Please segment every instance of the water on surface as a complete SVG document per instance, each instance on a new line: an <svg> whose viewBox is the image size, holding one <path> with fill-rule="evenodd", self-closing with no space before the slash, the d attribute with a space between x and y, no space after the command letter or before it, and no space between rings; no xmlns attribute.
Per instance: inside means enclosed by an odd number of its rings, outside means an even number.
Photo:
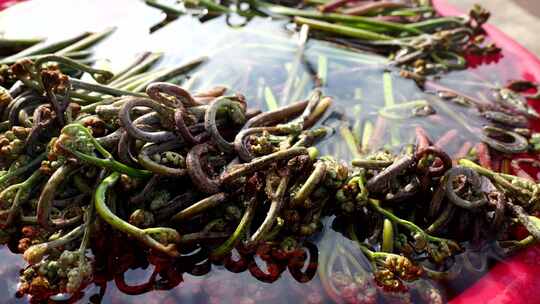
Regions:
<svg viewBox="0 0 540 304"><path fill-rule="evenodd" d="M315 84L309 72L315 72L323 81L324 94L334 97L334 104L330 112L322 123L335 131L319 145L321 152L349 162L354 156L341 137L342 128L348 128L359 143L366 122L376 124L378 111L391 99L397 103L434 97L421 91L412 81L400 78L394 69L386 67L384 58L368 54L350 52L323 42L310 40L305 48L305 61L296 61L297 37L288 30L284 22L257 18L242 28L228 28L223 17L201 23L198 19L184 16L150 35L149 28L161 21L163 17L159 11L145 6L142 1L72 0L47 1L35 0L15 7L0 15L0 27L6 36L45 36L57 39L68 37L86 30L95 31L114 26L118 27L114 34L95 47L95 58L117 70L130 62L136 54L145 51L164 52L166 55L159 65L168 66L202 56L209 56L210 60L191 75L184 84L194 90L209 88L215 85L226 85L234 92L243 92L250 106L266 110L268 96L273 95L278 105L306 97ZM274 284L262 283L252 278L248 272L237 274L228 272L222 266L214 266L207 276L183 275L183 282L172 290L150 292L135 296L126 295L115 288L114 282L107 282L101 303L241 303L249 303L250 298L258 302L289 303L293 302L304 303L321 298L325 302L332 302L325 294L318 275L310 282L303 284L296 282L287 271ZM373 148L385 147L398 152L405 144L414 142L414 128L418 125L423 126L434 141L448 131L455 128L460 131L453 144L445 148L451 156L467 141L478 142L477 138L441 111L436 104L432 104L442 119L434 121L424 118L388 121L389 126ZM507 55L499 63L484 64L468 71L452 73L439 83L478 98L491 94L488 83L501 85L507 81L520 76L509 68L513 58ZM14 298L17 283L18 269L25 267L21 257L3 247L0 251L1 303L20 303L28 300ZM319 262L327 260L338 245L351 249L353 245L332 229L328 228L313 240L319 247ZM130 270L125 275L125 281L131 284L143 283L153 266L143 269ZM468 286L478 275L440 287L449 297ZM98 286L88 286L80 303L92 302L101 291ZM484 122L474 113L467 113L466 120L472 124L480 125ZM283 96L287 81L294 82L287 101ZM384 77L391 82L392 92L384 90ZM358 250L350 250L360 262L363 258ZM462 109L450 106L455 112Z"/></svg>

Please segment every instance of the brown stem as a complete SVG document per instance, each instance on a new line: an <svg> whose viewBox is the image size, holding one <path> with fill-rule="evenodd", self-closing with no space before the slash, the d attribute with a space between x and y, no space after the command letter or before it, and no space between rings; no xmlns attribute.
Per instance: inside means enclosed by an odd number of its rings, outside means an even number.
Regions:
<svg viewBox="0 0 540 304"><path fill-rule="evenodd" d="M301 147L295 147L289 149L280 151L254 159L252 162L235 166L229 170L223 173L220 177L222 184L228 184L238 178L262 169L268 165L277 161L285 159L289 159L301 155L308 155L308 149Z"/></svg>
<svg viewBox="0 0 540 304"><path fill-rule="evenodd" d="M187 170L194 184L198 189L207 194L213 194L219 192L219 188L220 184L219 178L215 179L210 178L204 171L201 164L201 159L203 155L212 152L216 152L214 148L208 143L205 143L194 146L187 155L186 160Z"/></svg>

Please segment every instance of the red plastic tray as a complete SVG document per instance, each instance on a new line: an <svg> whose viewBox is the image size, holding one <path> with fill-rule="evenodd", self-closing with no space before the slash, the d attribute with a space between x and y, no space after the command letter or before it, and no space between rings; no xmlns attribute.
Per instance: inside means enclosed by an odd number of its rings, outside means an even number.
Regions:
<svg viewBox="0 0 540 304"><path fill-rule="evenodd" d="M450 302L452 304L479 303L501 304L518 303L540 303L540 246L535 246L524 251L506 261L498 263L492 270L464 292ZM486 25L485 29L490 37L498 46L502 48L504 53L520 59L512 61L512 69L523 79L537 82L540 78L540 60L536 56L505 34L491 25ZM458 15L463 14L442 0L433 0L437 10L444 15ZM531 103L536 110L540 110L540 104ZM536 123L533 127L537 133L540 129Z"/></svg>

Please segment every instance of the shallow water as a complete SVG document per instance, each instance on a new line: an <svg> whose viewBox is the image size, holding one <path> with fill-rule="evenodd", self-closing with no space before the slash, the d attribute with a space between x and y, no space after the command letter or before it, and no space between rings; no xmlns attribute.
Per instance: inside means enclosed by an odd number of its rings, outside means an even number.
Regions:
<svg viewBox="0 0 540 304"><path fill-rule="evenodd" d="M209 56L210 60L195 71L183 84L193 90L208 88L217 85L227 85L232 92L243 92L250 106L266 110L268 96L273 95L278 105L305 98L314 86L313 78L308 74L311 69L323 80L323 92L334 97L334 104L322 123L335 131L318 145L322 154L328 154L345 161L351 160L357 152L348 148L341 135L344 129L349 129L359 143L365 122L375 124L379 110L387 104L423 99L434 100L433 95L424 93L413 81L400 78L396 70L386 66L384 57L345 50L324 42L309 40L305 50L305 61L295 61L298 37L288 30L284 22L259 18L252 20L246 27L234 28L226 26L224 16L203 23L195 18L184 16L151 34L148 30L164 18L158 10L145 6L141 1L73 0L48 1L34 0L0 14L0 27L6 36L45 36L55 39L69 37L85 30L94 31L113 26L117 27L115 33L94 48L98 64L118 69L130 62L136 54L145 51L160 51L166 54L160 65L169 66L201 56ZM184 274L182 283L169 291L154 291L135 296L126 295L117 289L114 282L108 281L105 288L92 285L85 290L81 303L93 302L96 294L103 293L101 303L237 303L242 300L248 303L250 298L258 302L292 302L305 303L318 298L327 303L332 301L325 293L318 275L306 284L297 283L286 270L277 282L270 284L257 281L247 272L237 274L228 272L221 266L213 266L210 273L202 277ZM436 103L431 103L440 117L440 121L421 118L387 121L389 126L371 148L387 148L398 152L405 144L414 142L414 128L418 125L425 127L433 141L452 129L459 129L459 136L445 149L451 156L467 141L478 143L477 137L454 120ZM438 83L479 98L492 94L489 85L502 85L508 80L521 76L511 69L512 54L505 54L495 63L483 64L467 71L451 73ZM28 299L14 299L18 270L24 266L21 256L12 254L6 247L0 250L1 303L20 303ZM350 248L350 242L332 229L328 228L313 240L319 247L319 261L324 260L339 246ZM458 293L478 278L480 274L470 274L441 287L447 299ZM142 283L148 276L152 266L131 270L124 274L126 282L132 284ZM475 113L463 114L469 124L480 126L485 122ZM283 98L287 81L294 82L288 98ZM362 257L358 250L351 250L360 262ZM460 108L449 106L452 111L461 112ZM394 87L391 91L384 89L385 85Z"/></svg>

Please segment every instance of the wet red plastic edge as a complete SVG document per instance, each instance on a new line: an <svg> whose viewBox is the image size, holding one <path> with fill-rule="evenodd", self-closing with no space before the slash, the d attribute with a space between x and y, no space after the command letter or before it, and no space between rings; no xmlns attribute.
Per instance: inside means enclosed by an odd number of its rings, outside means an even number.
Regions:
<svg viewBox="0 0 540 304"><path fill-rule="evenodd" d="M0 0L0 11L6 8L19 2L25 1L23 0Z"/></svg>
<svg viewBox="0 0 540 304"><path fill-rule="evenodd" d="M515 62L515 67L521 70L521 74L524 79L532 81L538 81L540 78L540 59L507 35L490 24L484 27L489 36L497 45L503 49L505 53L510 53L519 58L519 62ZM445 0L433 0L434 7L441 14L450 16L463 15L463 13L447 3Z"/></svg>

